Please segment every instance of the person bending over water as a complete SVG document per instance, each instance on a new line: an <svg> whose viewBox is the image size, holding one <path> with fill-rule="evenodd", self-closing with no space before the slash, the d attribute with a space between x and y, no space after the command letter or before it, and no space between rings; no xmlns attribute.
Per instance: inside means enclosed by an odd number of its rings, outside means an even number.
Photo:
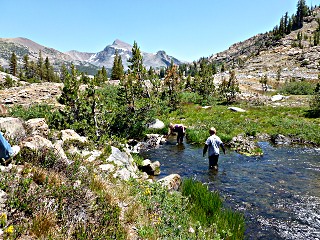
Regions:
<svg viewBox="0 0 320 240"><path fill-rule="evenodd" d="M220 146L221 147L225 155L225 148L223 143L220 138L216 135L216 129L212 127L209 131L210 136L206 141L203 150L203 158L209 148L208 154L209 162L209 169L218 169L218 162L220 150Z"/></svg>
<svg viewBox="0 0 320 240"><path fill-rule="evenodd" d="M186 128L187 127L181 124L174 124L170 123L169 125L169 129L168 136L173 133L177 133L177 144L183 143L183 139L185 135Z"/></svg>

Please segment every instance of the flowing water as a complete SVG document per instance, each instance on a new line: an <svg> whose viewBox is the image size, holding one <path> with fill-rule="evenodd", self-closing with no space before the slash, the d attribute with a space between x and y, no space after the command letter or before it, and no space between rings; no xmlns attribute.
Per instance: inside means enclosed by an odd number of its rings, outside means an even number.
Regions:
<svg viewBox="0 0 320 240"><path fill-rule="evenodd" d="M144 157L154 161L158 160L161 164L161 173L160 178L176 172L183 178L193 178L207 184L212 192L217 190L224 199L226 205L243 213L246 219L246 230L245 234L247 239L320 239L320 149L303 148L285 146L277 147L265 142L259 143L265 155L259 157L247 157L228 150L226 155L220 154L218 171L209 170L207 157L202 157L202 148L186 143L176 146L173 138L168 143L156 149L143 153Z"/></svg>

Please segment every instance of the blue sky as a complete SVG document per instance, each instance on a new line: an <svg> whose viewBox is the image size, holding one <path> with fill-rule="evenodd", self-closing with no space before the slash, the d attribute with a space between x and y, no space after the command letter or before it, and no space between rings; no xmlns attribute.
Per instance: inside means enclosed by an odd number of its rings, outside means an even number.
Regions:
<svg viewBox="0 0 320 240"><path fill-rule="evenodd" d="M54 48L60 51L76 50L87 52L97 52L102 50L117 38L132 45L135 40L141 50L147 52L155 52L159 50L164 50L169 54L181 60L192 61L224 50L234 43L245 40L254 35L271 30L278 24L281 17L287 12L291 15L296 12L297 0L179 0L112 0L42 0L0 0L0 38L25 37L45 46ZM308 5L320 5L320 0L306 0Z"/></svg>

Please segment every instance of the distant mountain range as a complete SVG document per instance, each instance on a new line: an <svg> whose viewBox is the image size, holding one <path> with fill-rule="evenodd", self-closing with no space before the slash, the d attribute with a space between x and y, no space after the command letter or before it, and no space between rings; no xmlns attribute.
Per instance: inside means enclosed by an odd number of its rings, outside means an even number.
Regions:
<svg viewBox="0 0 320 240"><path fill-rule="evenodd" d="M125 70L128 66L127 60L132 56L132 46L129 44L116 39L112 44L107 46L101 52L93 53L81 52L74 50L63 53L55 49L43 46L26 38L0 38L0 65L7 68L13 51L17 56L18 62L22 63L23 56L27 54L31 60L36 61L39 56L39 51L41 51L43 59L44 58L48 57L51 63L58 68L63 63L67 64L73 62L81 70L92 74L103 66L108 69L112 68L116 50L121 57ZM159 51L156 53L152 53L142 52L144 65L148 68L151 66L156 69L169 66L172 60L177 66L184 62L171 56L167 55L165 51Z"/></svg>

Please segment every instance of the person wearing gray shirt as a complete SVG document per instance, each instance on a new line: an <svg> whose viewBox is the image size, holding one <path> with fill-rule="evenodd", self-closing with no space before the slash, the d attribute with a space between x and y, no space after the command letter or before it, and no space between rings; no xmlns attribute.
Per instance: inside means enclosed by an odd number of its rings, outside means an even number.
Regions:
<svg viewBox="0 0 320 240"><path fill-rule="evenodd" d="M210 137L206 140L205 145L203 151L203 155L204 157L208 149L209 166L209 169L218 169L218 162L220 151L220 147L221 147L225 155L225 148L223 143L220 138L216 135L216 129L212 127L209 131L210 135Z"/></svg>

